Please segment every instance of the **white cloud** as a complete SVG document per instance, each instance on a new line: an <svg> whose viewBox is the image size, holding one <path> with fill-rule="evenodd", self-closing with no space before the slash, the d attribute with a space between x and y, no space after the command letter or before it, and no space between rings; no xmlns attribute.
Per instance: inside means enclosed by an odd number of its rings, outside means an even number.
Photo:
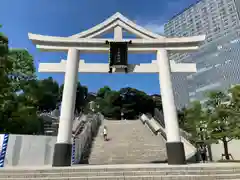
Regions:
<svg viewBox="0 0 240 180"><path fill-rule="evenodd" d="M143 21L139 20L135 20L134 22L139 25L143 27L148 30L152 31L152 32L160 34L164 34L164 25L161 20ZM161 23L158 23L159 22Z"/></svg>
<svg viewBox="0 0 240 180"><path fill-rule="evenodd" d="M164 5L164 6L166 10L162 11L158 11L162 14L158 14L160 15L155 17L157 18L152 19L141 17L137 17L135 21L138 24L147 29L153 32L164 35L164 23L166 23L169 19L171 17L181 11L186 7L190 5L191 4L193 0L165 0Z"/></svg>
<svg viewBox="0 0 240 180"><path fill-rule="evenodd" d="M152 23L154 22L150 23L152 22L148 23L142 26L145 28L153 32L161 34L164 34L164 24L162 24Z"/></svg>

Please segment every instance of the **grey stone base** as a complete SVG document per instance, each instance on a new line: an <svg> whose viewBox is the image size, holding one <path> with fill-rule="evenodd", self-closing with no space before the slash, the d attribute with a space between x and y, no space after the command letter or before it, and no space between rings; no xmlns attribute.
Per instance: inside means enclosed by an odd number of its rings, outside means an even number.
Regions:
<svg viewBox="0 0 240 180"><path fill-rule="evenodd" d="M186 160L185 155L184 146L182 142L167 142L166 145L168 161L169 166L170 165L177 165L186 164Z"/></svg>
<svg viewBox="0 0 240 180"><path fill-rule="evenodd" d="M72 144L66 144L60 143L56 143L55 145L53 157L53 162L52 166L55 167L67 166L71 166L72 147Z"/></svg>

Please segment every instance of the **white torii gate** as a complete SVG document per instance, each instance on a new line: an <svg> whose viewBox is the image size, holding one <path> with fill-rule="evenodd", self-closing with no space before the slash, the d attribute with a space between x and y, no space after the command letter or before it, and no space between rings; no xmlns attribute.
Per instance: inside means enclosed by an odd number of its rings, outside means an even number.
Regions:
<svg viewBox="0 0 240 180"><path fill-rule="evenodd" d="M137 64L128 66L128 73L159 73L160 86L161 92L164 117L166 128L167 141L166 145L168 160L168 164L185 164L185 154L183 145L180 138L179 127L172 86L171 77L171 72L196 72L196 64L191 64L187 63L181 64L169 61L167 51L188 51L197 50L200 43L205 40L205 35L188 37L165 37L151 32L136 24L119 13L116 13L105 21L87 30L69 37L58 37L33 34L29 33L29 39L35 44L38 49L45 51L63 51L68 52L67 60L63 60L59 63L40 63L39 68L39 72L65 72L65 79L60 118L57 140L54 151L53 166L71 166L71 154L72 144L71 140L72 120L73 119L76 94L76 85L78 77L78 72L85 73L109 73L109 65L100 63L92 64L85 63L84 60L79 60L79 55L86 52L97 53L109 53L109 47L105 42L125 42L131 40L129 39L123 39L123 30L136 35L137 39L131 39L132 42L128 49L129 53L156 53L157 60L153 60L151 64ZM114 31L114 39L97 38L101 35L112 30ZM120 69L113 69L113 72L124 72Z"/></svg>

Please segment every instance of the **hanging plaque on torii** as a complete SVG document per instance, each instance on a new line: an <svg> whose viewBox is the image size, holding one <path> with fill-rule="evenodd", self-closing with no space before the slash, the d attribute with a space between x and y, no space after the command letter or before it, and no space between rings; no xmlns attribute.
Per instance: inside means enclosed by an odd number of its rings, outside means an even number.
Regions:
<svg viewBox="0 0 240 180"><path fill-rule="evenodd" d="M125 73L129 72L128 71L128 45L131 44L131 41L127 42L110 42L106 41L107 44L109 44L109 73L112 73L112 70L113 68L118 69L124 69Z"/></svg>

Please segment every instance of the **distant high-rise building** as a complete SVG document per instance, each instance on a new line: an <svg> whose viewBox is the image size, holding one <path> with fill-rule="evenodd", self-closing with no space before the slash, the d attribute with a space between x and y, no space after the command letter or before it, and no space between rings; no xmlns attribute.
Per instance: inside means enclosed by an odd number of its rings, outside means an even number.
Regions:
<svg viewBox="0 0 240 180"><path fill-rule="evenodd" d="M176 104L178 108L188 105L190 101L196 100L205 101L205 92L218 89L224 91L230 87L231 85L240 83L240 73L239 75L240 62L240 0L200 0L190 6L172 18L169 22L165 24L164 30L166 36L191 36L203 34L206 34L206 40L202 45L198 52L181 54L182 53L169 53L170 60L174 60L176 62L192 62L197 64L198 73L173 73L172 75Z"/></svg>

